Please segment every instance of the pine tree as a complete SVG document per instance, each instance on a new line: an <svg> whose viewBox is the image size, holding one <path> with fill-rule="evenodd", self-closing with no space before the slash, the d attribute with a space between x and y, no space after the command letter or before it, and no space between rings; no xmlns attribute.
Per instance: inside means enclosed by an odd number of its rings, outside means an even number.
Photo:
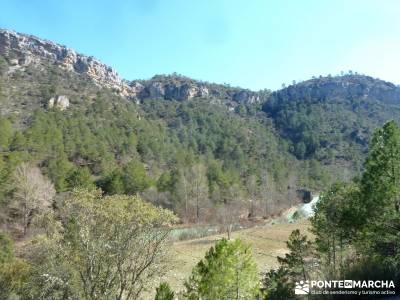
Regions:
<svg viewBox="0 0 400 300"><path fill-rule="evenodd" d="M365 170L362 176L361 183L361 195L363 203L365 225L361 237L361 245L360 250L370 255L378 255L382 260L390 265L396 266L400 266L400 129L394 121L390 121L384 125L382 129L377 130L374 135L370 146L370 150L365 165Z"/></svg>
<svg viewBox="0 0 400 300"><path fill-rule="evenodd" d="M357 233L363 225L364 222L362 206L360 199L360 194L358 186L354 184L336 183L328 190L322 194L315 208L315 215L311 218L312 230L316 238L315 241L316 247L320 257L329 269L329 272L333 274L343 270L344 262L344 253L347 246L354 242Z"/></svg>
<svg viewBox="0 0 400 300"><path fill-rule="evenodd" d="M293 282L289 273L289 270L281 266L277 270L271 269L266 275L263 281L264 287L264 298L262 299L269 300L283 300L283 299L287 300L298 299L294 293L295 287L295 283Z"/></svg>
<svg viewBox="0 0 400 300"><path fill-rule="evenodd" d="M394 120L385 124L382 129L377 130L374 135L370 146L370 150L365 165L365 170L362 176L361 183L362 192L364 200L370 209L367 213L372 216L380 214L386 206L392 204L398 206L400 202L397 198L400 193L400 130Z"/></svg>
<svg viewBox="0 0 400 300"><path fill-rule="evenodd" d="M123 194L125 190L124 186L123 177L123 176L120 170L117 169L112 171L112 172L105 176L105 178L99 182L99 185L104 192L109 195L119 194Z"/></svg>
<svg viewBox="0 0 400 300"><path fill-rule="evenodd" d="M223 300L242 299L254 299L259 292L259 282L257 268L252 256L250 247L242 243L240 240L230 241L223 239L216 243L206 254L205 258L198 263L192 271L191 278L185 283L186 291L186 296L190 299L202 299L206 300L217 299Z"/></svg>
<svg viewBox="0 0 400 300"><path fill-rule="evenodd" d="M88 168L84 167L75 167L70 173L66 180L68 184L69 189L78 188L84 188L90 190L95 188L95 186L93 182L91 174Z"/></svg>
<svg viewBox="0 0 400 300"><path fill-rule="evenodd" d="M67 191L68 185L66 180L70 171L73 169L73 165L68 159L64 152L60 152L54 159L50 159L47 164L47 173L48 175L55 185L57 192Z"/></svg>
<svg viewBox="0 0 400 300"><path fill-rule="evenodd" d="M305 235L301 235L300 231L297 229L291 233L287 242L286 241L287 247L290 252L286 254L284 258L278 256L278 261L282 267L288 269L290 274L294 280L308 280L308 275L309 263L307 260L311 253L311 243Z"/></svg>
<svg viewBox="0 0 400 300"><path fill-rule="evenodd" d="M143 191L150 186L150 180L147 175L144 167L142 163L136 160L132 160L125 166L124 170L124 174L123 181L124 179L125 192L129 194L135 194Z"/></svg>
<svg viewBox="0 0 400 300"><path fill-rule="evenodd" d="M167 282L162 282L156 290L156 293L155 300L173 300L174 298L174 293Z"/></svg>

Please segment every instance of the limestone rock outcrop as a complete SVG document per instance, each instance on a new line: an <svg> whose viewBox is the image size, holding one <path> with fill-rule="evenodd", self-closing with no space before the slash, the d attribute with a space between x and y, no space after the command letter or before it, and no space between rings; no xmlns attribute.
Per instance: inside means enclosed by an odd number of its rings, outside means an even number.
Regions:
<svg viewBox="0 0 400 300"><path fill-rule="evenodd" d="M97 83L106 87L115 89L121 92L128 86L118 75L116 71L93 57L90 57L80 54L69 48L55 43L32 36L18 33L8 30L0 30L0 54L9 60L10 65L22 67L33 64L38 64L43 61L47 61L58 64L61 68L83 74L87 74L91 78Z"/></svg>
<svg viewBox="0 0 400 300"><path fill-rule="evenodd" d="M51 108L56 108L62 110L63 110L67 109L70 105L70 103L68 97L64 95L60 95L56 97L52 97L48 102L48 107Z"/></svg>
<svg viewBox="0 0 400 300"><path fill-rule="evenodd" d="M97 84L103 87L109 88L125 98L139 102L148 98L158 98L168 100L186 101L194 98L217 99L231 107L241 103L254 103L263 101L264 97L260 96L260 92L254 92L246 89L234 88L225 85L208 83L191 79L177 74L169 75L157 75L148 80L139 80L127 81L122 79L114 69L104 64L95 58L90 56L86 56L78 53L74 50L64 46L34 36L18 33L13 31L0 29L0 54L7 59L10 66L10 70L14 71L30 65L35 65L39 66L44 63L56 64L61 68L73 72L86 75L90 78ZM56 98L54 104L55 106L57 101L64 102Z"/></svg>

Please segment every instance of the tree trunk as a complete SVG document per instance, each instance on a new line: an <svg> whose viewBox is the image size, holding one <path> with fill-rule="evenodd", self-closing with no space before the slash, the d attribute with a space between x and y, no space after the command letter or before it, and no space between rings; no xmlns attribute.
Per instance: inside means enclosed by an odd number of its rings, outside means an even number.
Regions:
<svg viewBox="0 0 400 300"><path fill-rule="evenodd" d="M232 225L230 224L228 224L227 228L227 232L228 240L232 239L231 238Z"/></svg>
<svg viewBox="0 0 400 300"><path fill-rule="evenodd" d="M336 248L335 239L334 235L332 240L333 256L333 269L335 275L336 273Z"/></svg>
<svg viewBox="0 0 400 300"><path fill-rule="evenodd" d="M240 298L240 294L239 279L239 272L240 271L236 270L236 300L239 300Z"/></svg>
<svg viewBox="0 0 400 300"><path fill-rule="evenodd" d="M340 233L340 273L344 272L343 271L343 240L342 233Z"/></svg>
<svg viewBox="0 0 400 300"><path fill-rule="evenodd" d="M29 212L26 205L24 205L23 214L23 236L26 236L28 224L29 214Z"/></svg>
<svg viewBox="0 0 400 300"><path fill-rule="evenodd" d="M197 195L196 202L196 222L199 223L200 212L199 211L199 199Z"/></svg>

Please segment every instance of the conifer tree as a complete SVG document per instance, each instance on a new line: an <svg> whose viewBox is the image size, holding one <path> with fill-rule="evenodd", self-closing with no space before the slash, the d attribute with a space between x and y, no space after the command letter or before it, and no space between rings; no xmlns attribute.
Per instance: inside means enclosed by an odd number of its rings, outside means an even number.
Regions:
<svg viewBox="0 0 400 300"><path fill-rule="evenodd" d="M202 299L206 300L217 299L225 300L240 299L254 299L259 292L259 282L257 268L252 256L250 247L239 240L231 241L223 239L216 243L206 254L205 258L198 263L193 270L190 279L185 283L186 289L186 296L190 299Z"/></svg>
<svg viewBox="0 0 400 300"><path fill-rule="evenodd" d="M370 146L370 150L365 165L365 170L362 176L361 183L361 195L363 203L365 225L361 237L361 250L367 253L379 256L383 261L396 266L400 266L400 129L394 121L390 121L384 125L382 129L377 130L374 135Z"/></svg>
<svg viewBox="0 0 400 300"><path fill-rule="evenodd" d="M155 300L173 300L174 298L174 293L167 282L162 282L156 290L156 293Z"/></svg>

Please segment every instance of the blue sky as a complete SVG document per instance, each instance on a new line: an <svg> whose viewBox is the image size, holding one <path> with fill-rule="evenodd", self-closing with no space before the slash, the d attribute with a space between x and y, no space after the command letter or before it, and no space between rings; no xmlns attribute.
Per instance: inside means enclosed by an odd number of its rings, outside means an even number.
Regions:
<svg viewBox="0 0 400 300"><path fill-rule="evenodd" d="M273 1L265 0L115 0L78 1L73 0L1 0L0 27L36 35L65 45L87 55L92 55L115 68L124 79L146 79L154 75L176 72L198 79L240 86L257 90L264 88L276 89L295 80L304 80L316 75L338 74L342 70L353 70L400 84L400 1L394 0L277 0Z"/></svg>

